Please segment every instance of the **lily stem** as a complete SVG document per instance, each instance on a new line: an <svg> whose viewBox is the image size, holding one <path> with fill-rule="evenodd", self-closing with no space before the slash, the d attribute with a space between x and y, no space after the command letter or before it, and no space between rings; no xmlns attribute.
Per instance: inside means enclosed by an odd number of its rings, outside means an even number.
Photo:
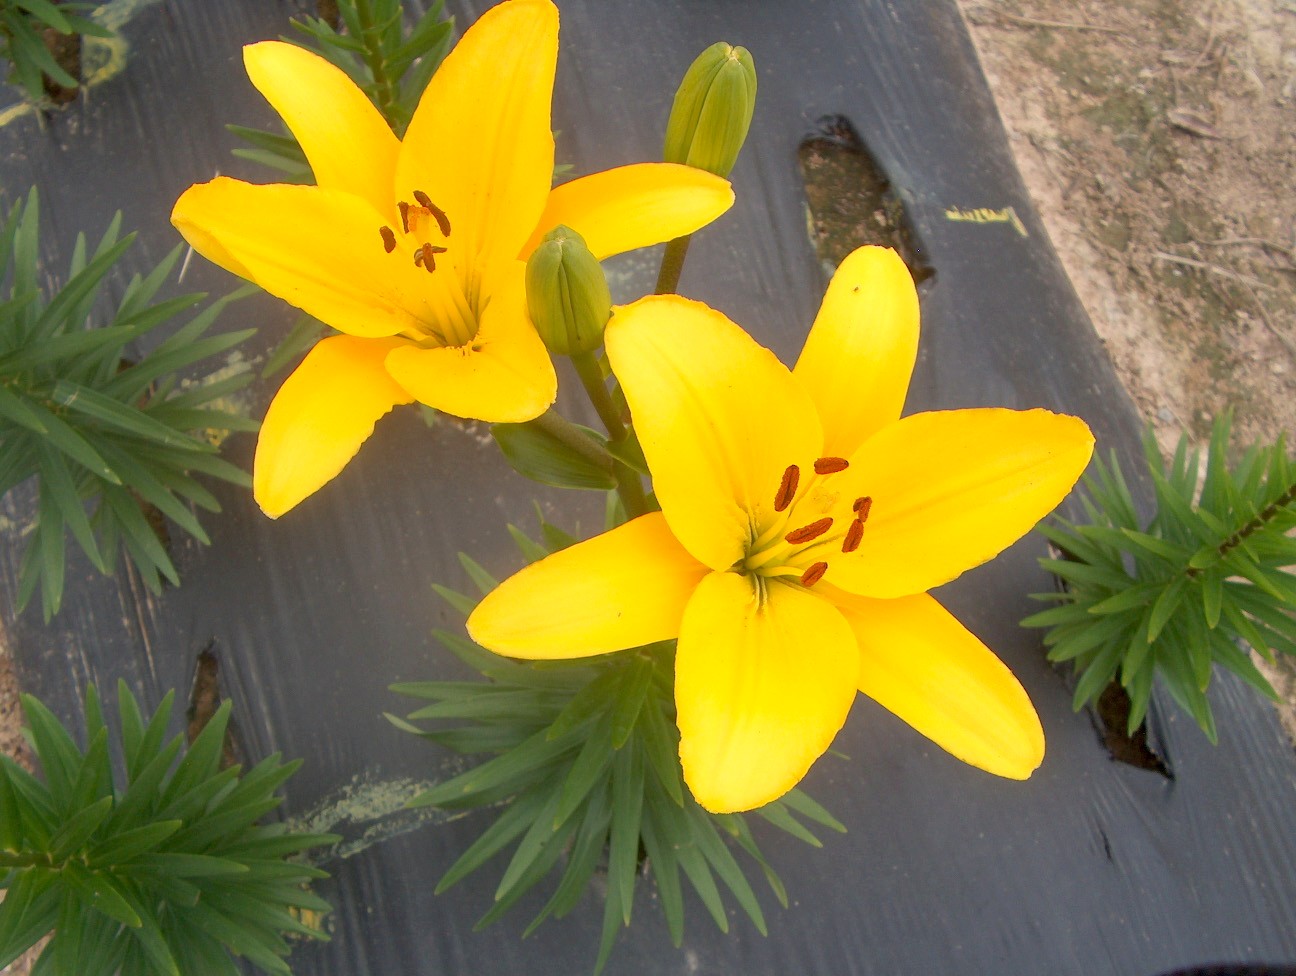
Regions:
<svg viewBox="0 0 1296 976"><path fill-rule="evenodd" d="M585 390L608 433L610 440L615 441L625 440L626 431L619 412L612 400L604 380L600 367L592 352L574 354L570 357Z"/></svg>
<svg viewBox="0 0 1296 976"><path fill-rule="evenodd" d="M663 257L655 290L655 294L667 294L676 292L684 263L691 240L691 235L684 235L668 242Z"/></svg>
<svg viewBox="0 0 1296 976"><path fill-rule="evenodd" d="M395 106L395 91L392 79L388 76L383 52L381 48L380 26L374 22L369 0L355 0L356 15L361 27L359 40L364 48L364 59L371 72L379 101L379 108L389 125L393 124L392 111Z"/></svg>
<svg viewBox="0 0 1296 976"><path fill-rule="evenodd" d="M607 450L584 433L580 428L552 409L528 422L548 434L601 469L613 474L617 461Z"/></svg>
<svg viewBox="0 0 1296 976"><path fill-rule="evenodd" d="M1282 510L1296 501L1296 482L1286 489L1284 493L1247 523L1227 538L1219 545L1218 550L1221 557L1226 556L1228 552L1240 545L1247 537L1260 530Z"/></svg>
<svg viewBox="0 0 1296 976"><path fill-rule="evenodd" d="M591 352L572 354L571 359L583 386L601 420L608 432L610 445L623 444L628 441L631 431L624 422L607 388L600 366ZM645 514L650 510L639 473L624 462L609 454L613 459L612 473L617 483L617 490L628 516L632 518Z"/></svg>

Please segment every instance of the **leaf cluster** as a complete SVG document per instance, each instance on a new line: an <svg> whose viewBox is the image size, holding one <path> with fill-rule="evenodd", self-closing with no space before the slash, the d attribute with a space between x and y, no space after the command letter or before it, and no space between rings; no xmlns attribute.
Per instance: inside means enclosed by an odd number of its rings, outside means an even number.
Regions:
<svg viewBox="0 0 1296 976"><path fill-rule="evenodd" d="M179 735L167 740L173 693L147 721L124 683L118 683L119 727L111 735L93 685L86 690L84 752L47 708L30 696L22 697L30 743L44 773L44 783L6 757L0 757L0 886L7 890L0 906L0 969L48 933L52 933L32 976L145 976L195 974L239 976L231 952L269 973L287 974L285 933L325 939L319 928L303 923L302 914L329 911L328 904L303 888L326 873L289 857L337 839L329 835L291 834L280 824L257 825L281 801L274 792L300 766L271 755L243 774L239 765L221 769L221 755L230 706L226 701L186 750ZM113 753L118 754L125 776L114 774Z"/></svg>
<svg viewBox="0 0 1296 976"><path fill-rule="evenodd" d="M94 3L56 3L52 0L0 0L0 57L9 62L7 81L20 87L32 102L41 102L45 96L45 78L67 88L76 89L81 82L59 65L42 38L42 31L52 30L62 35L84 35L110 38L113 33L94 21L79 15L84 11L93 10Z"/></svg>
<svg viewBox="0 0 1296 976"><path fill-rule="evenodd" d="M562 866L553 894L526 930L528 935L548 917L560 918L577 907L594 875L606 873L606 887L602 932L595 973L605 966L620 927L630 922L637 873L652 874L674 945L681 945L684 925L683 879L687 880L721 931L729 931L723 886L763 935L767 929L760 904L731 847L736 844L756 863L781 906L788 903L784 886L761 852L744 815L712 815L699 806L682 783L673 700L673 641L579 661L519 662L494 655L459 635L438 631L438 638L486 681L403 683L392 690L430 702L403 719L387 716L397 726L460 753L494 755L483 763L418 795L411 805L464 811L506 802L497 818L448 870L436 888L441 893L511 846L513 850L496 889L493 904L476 926L480 929L501 917L523 894ZM800 818L837 831L846 829L804 793L794 790L755 813L816 848L822 844ZM524 556L534 561L575 541L541 519L542 543L509 526ZM462 553L459 559L483 595L497 582ZM439 586L438 593L467 616L477 600ZM429 721L444 723L429 730L411 723Z"/></svg>
<svg viewBox="0 0 1296 976"><path fill-rule="evenodd" d="M1073 707L1094 701L1115 677L1131 697L1130 734L1145 718L1154 677L1159 674L1176 702L1191 714L1213 743L1218 736L1207 693L1215 663L1229 669L1266 696L1277 697L1244 649L1248 646L1272 662L1273 652L1296 653L1296 467L1282 438L1270 446L1252 445L1231 468L1229 464L1230 419L1222 415L1215 423L1201 476L1201 457L1184 436L1167 466L1149 432L1144 442L1147 472L1155 493L1156 511L1144 526L1115 456L1085 479L1087 524L1076 524L1057 518L1041 529L1065 557L1040 561L1066 585L1062 592L1034 596L1060 605L1026 618L1022 625L1049 628L1044 638L1052 661L1073 661L1078 677Z"/></svg>
<svg viewBox="0 0 1296 976"><path fill-rule="evenodd" d="M44 293L39 257L39 205L36 190L12 208L0 234L0 498L33 475L38 483L38 515L20 569L19 608L26 605L39 585L46 620L59 610L63 594L66 533L70 533L99 572L112 573L119 544L155 593L163 578L178 584L178 575L147 513L159 513L202 543L209 541L191 506L219 512L218 500L194 477L199 473L247 485L247 474L218 456L215 432L256 429L255 423L230 411L220 402L252 379L246 370L218 379L214 371L200 381L183 381L180 374L235 347L253 330L206 335L221 310L242 291L210 303L146 355L130 360L128 352L138 340L197 305L205 296L194 294L154 301L183 250L178 247L146 276L133 276L105 325L94 325L95 312L114 267L131 244L134 235L120 236L120 213L92 251L79 234L65 283Z"/></svg>
<svg viewBox="0 0 1296 976"><path fill-rule="evenodd" d="M398 137L402 138L426 85L450 49L453 19L444 16L444 0L437 0L405 30L405 0L337 0L341 31L324 18L306 17L290 21L300 38L284 38L320 55L344 71L364 91ZM276 133L231 124L227 129L253 146L234 150L235 154L282 171L291 182L314 182L309 163L292 133Z"/></svg>

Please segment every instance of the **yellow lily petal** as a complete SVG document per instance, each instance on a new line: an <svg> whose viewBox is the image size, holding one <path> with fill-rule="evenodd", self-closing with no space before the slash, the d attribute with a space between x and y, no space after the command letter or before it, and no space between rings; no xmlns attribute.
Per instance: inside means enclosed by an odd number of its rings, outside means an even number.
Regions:
<svg viewBox="0 0 1296 976"><path fill-rule="evenodd" d="M437 319L436 309L429 301L447 284L413 266L407 255L385 254L379 232L385 219L362 198L325 187L285 185L254 185L223 177L186 189L173 209L172 222L197 252L341 331L361 337L386 337Z"/></svg>
<svg viewBox="0 0 1296 976"><path fill-rule="evenodd" d="M838 476L843 494L873 498L860 546L851 556L837 555L831 562L831 584L853 593L882 598L899 597L926 591L993 557L1027 532L1065 497L1086 467L1093 450L1093 436L1082 420L1041 410L974 409L915 414L881 430L850 459L851 468Z"/></svg>
<svg viewBox="0 0 1296 976"><path fill-rule="evenodd" d="M471 342L465 346L424 348L409 343L393 348L385 364L393 379L418 401L457 416L493 422L525 422L542 414L556 399L557 380L549 354L526 316L524 283L525 265L515 261L511 273L494 288L490 303L482 314L479 331Z"/></svg>
<svg viewBox="0 0 1296 976"><path fill-rule="evenodd" d="M875 600L843 594L837 604L853 630L860 650L859 690L956 757L988 772L1014 779L1027 779L1040 764L1045 750L1044 734L1037 714L1026 693L1011 671L979 640L933 598L925 593L894 600Z"/></svg>
<svg viewBox="0 0 1296 976"><path fill-rule="evenodd" d="M404 339L360 339L349 336L335 336L319 341L281 387L271 403L259 435L254 461L253 486L255 499L268 517L277 518L335 477L372 433L376 421L398 404L410 403L411 398L389 378L382 363L390 350Z"/></svg>
<svg viewBox="0 0 1296 976"><path fill-rule="evenodd" d="M818 408L824 427L824 454L848 458L868 437L900 417L917 354L919 335L919 304L913 280L902 259L890 248L870 246L857 249L843 261L833 278L793 372L806 388Z"/></svg>
<svg viewBox="0 0 1296 976"><path fill-rule="evenodd" d="M751 578L733 573L713 573L702 580L684 612L676 660L676 698L683 775L698 803L714 813L733 812L759 807L791 789L829 745L843 725L855 695L860 660L854 638L842 615L829 603L800 588L771 581L759 595Z"/></svg>
<svg viewBox="0 0 1296 976"><path fill-rule="evenodd" d="M466 622L469 634L478 643L497 653L528 659L561 659L590 656L676 637L688 597L708 570L687 553L670 531L660 513L651 513L534 563L503 582L483 599Z"/></svg>
<svg viewBox="0 0 1296 976"><path fill-rule="evenodd" d="M267 41L244 47L244 63L251 81L279 114L299 142L311 166L317 185L351 193L364 198L389 222L395 213L393 184L399 141L365 94L341 69L303 48L283 42Z"/></svg>
<svg viewBox="0 0 1296 976"><path fill-rule="evenodd" d="M580 233L597 259L664 242L691 233L710 223L730 208L735 197L729 181L694 167L665 163L644 163L620 167L572 180L553 189L533 234L524 246L521 257L526 259L548 231L561 223Z"/></svg>
<svg viewBox="0 0 1296 976"><path fill-rule="evenodd" d="M795 463L805 472L818 456L823 434L811 400L775 356L720 313L700 303L669 295L652 296L615 310L605 334L608 357L624 391L653 477L656 495L675 535L694 556L715 570L727 569L743 556L746 544L776 517L772 507L786 467Z"/></svg>
<svg viewBox="0 0 1296 976"><path fill-rule="evenodd" d="M558 11L549 0L508 0L486 11L451 51L428 84L403 139L397 165L395 198L409 200L414 189L424 191L450 217L453 245L468 257L459 270L471 295L478 288L471 276L479 271L490 277L498 263L515 260L534 228L549 192L554 158L550 108L557 55Z"/></svg>

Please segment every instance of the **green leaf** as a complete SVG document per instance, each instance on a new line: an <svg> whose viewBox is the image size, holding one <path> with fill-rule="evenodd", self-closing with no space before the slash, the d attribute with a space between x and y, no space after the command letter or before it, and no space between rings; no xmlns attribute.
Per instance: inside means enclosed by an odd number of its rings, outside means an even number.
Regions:
<svg viewBox="0 0 1296 976"><path fill-rule="evenodd" d="M508 524L507 529L528 564L536 562L546 557L550 553L545 548L534 541L521 530L512 524Z"/></svg>
<svg viewBox="0 0 1296 976"><path fill-rule="evenodd" d="M65 863L61 875L69 881L81 896L87 908L95 910L131 928L139 928L142 924L141 919L127 901L118 885L106 873L88 870L74 860Z"/></svg>
<svg viewBox="0 0 1296 976"><path fill-rule="evenodd" d="M1180 575L1174 579L1164 588L1151 607L1147 630L1147 641L1150 643L1156 640L1162 629L1181 604L1184 595L1187 590L1187 580Z"/></svg>
<svg viewBox="0 0 1296 976"><path fill-rule="evenodd" d="M619 885L618 902L621 906L625 926L630 923L637 858L640 840L640 825L643 813L644 787L643 759L637 747L618 750L613 761L611 831L609 849L609 890Z"/></svg>
<svg viewBox="0 0 1296 976"><path fill-rule="evenodd" d="M1085 612L1095 615L1119 613L1132 609L1145 607L1163 594L1166 588L1166 582L1159 580L1135 584L1087 607Z"/></svg>
<svg viewBox="0 0 1296 976"><path fill-rule="evenodd" d="M614 489L617 483L609 465L601 465L534 422L519 424L493 424L491 433L509 464L522 475L542 484L565 488L605 491ZM593 449L602 451L605 442L594 430L577 425L573 425L589 438Z"/></svg>
<svg viewBox="0 0 1296 976"><path fill-rule="evenodd" d="M117 474L83 436L61 419L41 405L30 402L31 411L36 414L44 428L48 444L62 452L95 475L112 485L121 485L121 479Z"/></svg>
<svg viewBox="0 0 1296 976"><path fill-rule="evenodd" d="M39 435L47 435L47 429L40 413L23 398L12 392L6 384L0 384L0 416L18 425Z"/></svg>
<svg viewBox="0 0 1296 976"><path fill-rule="evenodd" d="M609 745L609 736L613 723L613 715L606 711L598 720L586 737L562 784L559 803L556 808L554 826L559 826L580 808L597 784L605 779L616 751Z"/></svg>
<svg viewBox="0 0 1296 976"><path fill-rule="evenodd" d="M7 890L0 912L0 969L3 969L56 926L59 913L61 888L55 885L55 875L51 872L28 871L19 874Z"/></svg>
<svg viewBox="0 0 1296 976"><path fill-rule="evenodd" d="M151 851L181 828L183 820L162 820L139 827L118 832L108 836L86 854L86 862L89 867L94 868L121 865L137 856Z"/></svg>
<svg viewBox="0 0 1296 976"><path fill-rule="evenodd" d="M525 938L550 914L560 918L576 908L606 848L611 814L609 782L606 778L590 792L579 828L567 861L567 867L553 895L542 911L532 922L524 933Z"/></svg>
<svg viewBox="0 0 1296 976"><path fill-rule="evenodd" d="M432 588L440 597L462 614L465 618L470 615L475 608L478 601L439 584L433 583Z"/></svg>
<svg viewBox="0 0 1296 976"><path fill-rule="evenodd" d="M672 943L677 949L682 944L684 925L684 909L679 874L679 866L674 854L673 844L666 838L659 836L654 806L650 804L642 825L642 839L656 884L657 892L668 927Z"/></svg>
<svg viewBox="0 0 1296 976"><path fill-rule="evenodd" d="M823 846L821 841L803 825L792 816L780 798L753 811L773 825L812 846L818 848Z"/></svg>
<svg viewBox="0 0 1296 976"><path fill-rule="evenodd" d="M842 834L847 832L846 826L836 819L823 807L798 788L794 788L780 797L781 802L791 810L810 820Z"/></svg>
<svg viewBox="0 0 1296 976"><path fill-rule="evenodd" d="M42 767L54 806L66 815L71 805L73 786L77 779L83 757L68 732L44 704L30 694L22 694L20 699L30 732L34 751Z"/></svg>
<svg viewBox="0 0 1296 976"><path fill-rule="evenodd" d="M660 704L655 699L641 712L643 719L638 728L643 732L640 738L647 759L665 793L677 807L682 807L684 803L682 788L682 774L678 758L678 732L675 726L667 721L661 710Z"/></svg>
<svg viewBox="0 0 1296 976"><path fill-rule="evenodd" d="M693 835L700 851L720 878L731 891L740 905L748 915L759 932L766 937L768 933L763 912L755 895L741 869L716 831L716 827L709 814L699 808L692 811Z"/></svg>
<svg viewBox="0 0 1296 976"><path fill-rule="evenodd" d="M113 805L113 796L104 796L67 819L62 826L50 839L49 845L51 857L58 861L63 861L70 855L82 848L111 812Z"/></svg>
<svg viewBox="0 0 1296 976"><path fill-rule="evenodd" d="M20 849L24 835L19 803L5 766L0 765L0 851L15 851Z"/></svg>
<svg viewBox="0 0 1296 976"><path fill-rule="evenodd" d="M543 730L534 734L514 749L421 793L409 802L408 807L413 808L432 805L443 806L450 804L460 805L474 794L496 787L505 786L528 776L533 777L556 758L575 746L577 740L574 732L550 740Z"/></svg>
<svg viewBox="0 0 1296 976"><path fill-rule="evenodd" d="M484 596L493 590L498 585L498 581L466 553L460 552L457 558L465 571Z"/></svg>
<svg viewBox="0 0 1296 976"><path fill-rule="evenodd" d="M268 356L260 377L266 379L277 374L283 370L293 361L304 354L323 336L327 329L325 325L306 313L302 313L295 322L290 332ZM301 158L305 163L304 154Z"/></svg>
<svg viewBox="0 0 1296 976"><path fill-rule="evenodd" d="M1207 571L1199 577L1201 588L1201 598L1204 616L1209 628L1213 629L1217 627L1220 619L1223 596L1223 574L1216 571Z"/></svg>
<svg viewBox="0 0 1296 976"><path fill-rule="evenodd" d="M65 35L72 33L72 27L62 12L49 0L13 0L17 7L26 11L47 25ZM77 84L73 80L72 85Z"/></svg>
<svg viewBox="0 0 1296 976"><path fill-rule="evenodd" d="M647 696L653 673L653 663L646 658L637 655L632 657L616 690L611 717L610 738L612 749L619 750L625 745L635 727Z"/></svg>
<svg viewBox="0 0 1296 976"><path fill-rule="evenodd" d="M555 816L562 796L558 790L535 791L546 800L522 837L496 889L494 897L497 902L505 898L522 879L527 871L540 856L547 845L553 843L562 824Z"/></svg>

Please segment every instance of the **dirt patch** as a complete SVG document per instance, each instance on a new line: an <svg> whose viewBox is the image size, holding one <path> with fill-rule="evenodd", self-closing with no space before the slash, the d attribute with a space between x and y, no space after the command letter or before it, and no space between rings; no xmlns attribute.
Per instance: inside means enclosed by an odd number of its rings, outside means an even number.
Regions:
<svg viewBox="0 0 1296 976"><path fill-rule="evenodd" d="M960 0L1025 181L1056 248L1118 372L1163 447L1172 446L1184 429L1202 440L1218 412L1231 408L1240 445L1296 432L1296 194L1296 140L1291 136L1296 110L1296 2L1292 0L1211 0L1198 6L1174 0L1135 0L1115 5L1099 0ZM1285 699L1283 722L1296 742L1296 666L1286 658L1265 669Z"/></svg>

